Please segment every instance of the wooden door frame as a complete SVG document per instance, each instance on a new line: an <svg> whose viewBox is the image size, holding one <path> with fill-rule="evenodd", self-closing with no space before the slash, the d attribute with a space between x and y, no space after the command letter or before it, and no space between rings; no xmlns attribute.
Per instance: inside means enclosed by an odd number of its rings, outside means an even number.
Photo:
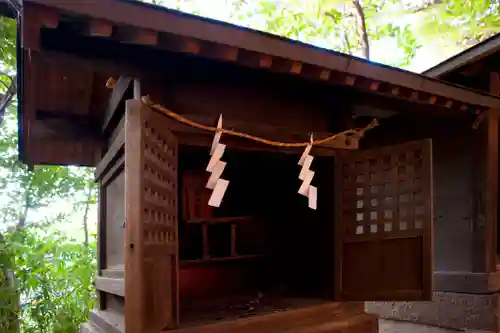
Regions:
<svg viewBox="0 0 500 333"><path fill-rule="evenodd" d="M483 131L486 131L486 153L485 160L486 158L485 183L485 228L485 243L484 247L485 263L485 272L495 272L497 269L497 246L498 238L497 234L498 230L498 190L499 182L498 178L499 174L499 138L500 110L489 110L487 112Z"/></svg>

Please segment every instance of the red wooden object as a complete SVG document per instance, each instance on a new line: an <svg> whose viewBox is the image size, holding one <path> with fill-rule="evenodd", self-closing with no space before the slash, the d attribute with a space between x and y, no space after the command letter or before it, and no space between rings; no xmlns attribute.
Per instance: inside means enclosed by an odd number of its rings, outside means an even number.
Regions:
<svg viewBox="0 0 500 333"><path fill-rule="evenodd" d="M203 174L199 172L187 171L183 173L182 180L182 190L183 216L184 220L200 219L211 218L213 215L213 209L208 204L209 199L211 194L210 190L205 187L205 185L208 180L208 174Z"/></svg>

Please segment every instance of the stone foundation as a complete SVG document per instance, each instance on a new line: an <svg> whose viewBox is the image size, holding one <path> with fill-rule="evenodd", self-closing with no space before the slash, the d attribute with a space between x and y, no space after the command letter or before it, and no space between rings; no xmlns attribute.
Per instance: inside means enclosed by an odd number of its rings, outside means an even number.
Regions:
<svg viewBox="0 0 500 333"><path fill-rule="evenodd" d="M495 333L492 331L466 330L460 330L443 328L420 324L415 324L407 322L388 320L384 319L380 319L379 326L379 333L456 333L460 332L475 333Z"/></svg>
<svg viewBox="0 0 500 333"><path fill-rule="evenodd" d="M366 312L378 314L382 318L407 322L434 326L444 328L462 330L475 330L497 332L497 308L498 294L487 294L483 295L442 292L435 292L431 302L366 302Z"/></svg>

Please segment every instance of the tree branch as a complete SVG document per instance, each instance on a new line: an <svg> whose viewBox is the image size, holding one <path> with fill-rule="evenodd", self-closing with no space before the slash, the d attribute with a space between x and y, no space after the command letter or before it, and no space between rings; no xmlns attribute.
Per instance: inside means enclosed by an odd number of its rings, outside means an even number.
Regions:
<svg viewBox="0 0 500 333"><path fill-rule="evenodd" d="M8 88L4 95L0 93L0 126L2 123L4 118L5 112L11 104L13 100L17 93L17 91L16 76L12 77L6 76L8 77L10 81L10 85L8 87L5 83L1 83Z"/></svg>

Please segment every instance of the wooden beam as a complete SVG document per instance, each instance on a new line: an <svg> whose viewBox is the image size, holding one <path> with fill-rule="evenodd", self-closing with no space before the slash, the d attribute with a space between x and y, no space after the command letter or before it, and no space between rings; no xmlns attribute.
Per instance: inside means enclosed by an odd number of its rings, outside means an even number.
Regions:
<svg viewBox="0 0 500 333"><path fill-rule="evenodd" d="M124 287L124 279L112 278L97 276L95 279L95 288L100 291L107 293L124 297L125 296Z"/></svg>
<svg viewBox="0 0 500 333"><path fill-rule="evenodd" d="M108 150L102 159L96 167L95 174L95 179L100 180L104 176L105 172L109 170L112 166L113 162L117 160L121 151L122 153L124 148L125 142L125 132L123 128L117 136L117 137Z"/></svg>
<svg viewBox="0 0 500 333"><path fill-rule="evenodd" d="M85 30L84 34L88 36L95 37L108 37L112 36L113 30L113 24L110 22L105 20L97 19L91 19L86 22Z"/></svg>
<svg viewBox="0 0 500 333"><path fill-rule="evenodd" d="M59 21L59 12L53 8L31 4L28 6L23 6L21 19L22 29L21 28L22 34L21 39L22 47L26 49L39 50L40 48L40 31L42 27L54 29L58 27Z"/></svg>
<svg viewBox="0 0 500 333"><path fill-rule="evenodd" d="M36 120L32 125L31 132L36 131L44 131L48 132L52 131L59 139L67 138L71 139L92 138L98 138L100 135L100 131L98 125L92 122L92 117L72 114L69 112L54 112L52 111L36 110Z"/></svg>
<svg viewBox="0 0 500 333"><path fill-rule="evenodd" d="M251 123L225 117L224 122L224 127L258 136L268 138L273 138L285 142L296 142L301 141L305 142L310 139L308 131L294 131L285 126L277 126L268 124L256 123ZM339 135L336 139L316 146L318 148L322 147L326 148L343 149L353 150L358 148L358 142L359 138L352 136ZM170 124L169 129L174 132L195 135L207 135L209 136L214 135L210 132L186 125L174 119L168 119ZM210 117L195 114L183 115L182 116L193 121L205 124L212 124L216 121ZM334 134L329 132L309 131L314 133L316 139L330 136ZM250 143L258 147L262 147L266 145L245 139L240 139ZM236 139L236 137L225 135L225 140ZM299 148L290 150L303 150L303 147Z"/></svg>
<svg viewBox="0 0 500 333"><path fill-rule="evenodd" d="M136 27L130 26L120 26L117 30L117 38L120 42L133 44L155 46L158 42L158 34L155 30L149 29L144 29Z"/></svg>
<svg viewBox="0 0 500 333"><path fill-rule="evenodd" d="M111 122L116 119L119 113L119 106L122 101L124 102L125 95L132 82L132 77L125 77L121 76L118 80L111 94L108 104L107 110L106 110L102 127L102 132L105 133L108 131Z"/></svg>
<svg viewBox="0 0 500 333"><path fill-rule="evenodd" d="M115 162L112 167L110 167L108 171L103 175L101 180L102 186L106 187L107 186L119 175L120 175L124 168L125 156L121 155Z"/></svg>

